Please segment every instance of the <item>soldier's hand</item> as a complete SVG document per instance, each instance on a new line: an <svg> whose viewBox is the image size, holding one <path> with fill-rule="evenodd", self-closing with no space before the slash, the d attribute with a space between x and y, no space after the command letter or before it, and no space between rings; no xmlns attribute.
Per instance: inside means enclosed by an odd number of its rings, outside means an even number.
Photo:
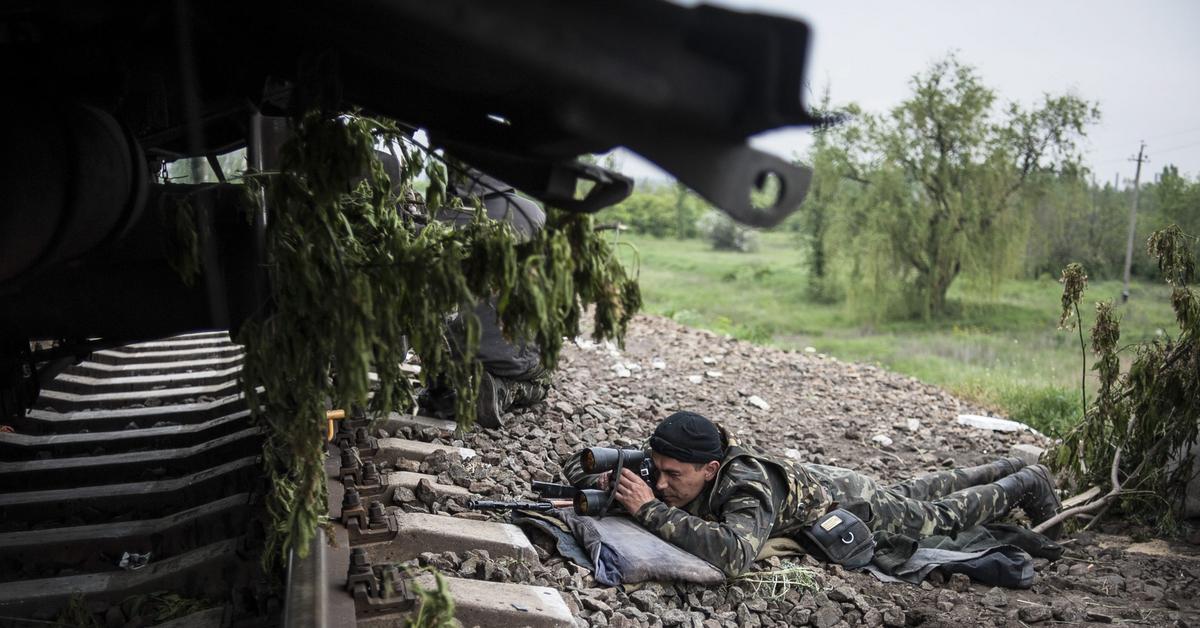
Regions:
<svg viewBox="0 0 1200 628"><path fill-rule="evenodd" d="M603 473L598 477L597 482L597 488L601 490L607 490L609 486L610 473Z"/></svg>
<svg viewBox="0 0 1200 628"><path fill-rule="evenodd" d="M622 504L629 513L634 514L646 503L655 499L652 488L635 473L627 468L623 468L619 479L615 495L615 499Z"/></svg>

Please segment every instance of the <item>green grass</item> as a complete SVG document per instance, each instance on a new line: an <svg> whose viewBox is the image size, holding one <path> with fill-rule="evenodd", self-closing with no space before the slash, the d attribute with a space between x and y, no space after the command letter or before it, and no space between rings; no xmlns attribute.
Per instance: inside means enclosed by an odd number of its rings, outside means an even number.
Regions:
<svg viewBox="0 0 1200 628"><path fill-rule="evenodd" d="M755 253L715 252L702 240L684 241L625 235L620 238L638 247L641 263L640 278L647 312L667 316L683 324L708 329L752 342L799 350L809 346L840 359L875 364L943 388L1055 435L1078 419L1080 411L1081 358L1078 333L1057 330L1061 288L1055 279L1009 281L986 293L966 288L963 281L956 282L948 296L956 315L935 322L907 321L865 325L841 304L815 303L807 295L807 277L802 250L790 233L760 233L761 248ZM1169 290L1162 284L1134 283L1129 304L1119 306L1123 344L1154 338L1158 333L1174 334L1177 330L1168 301ZM1094 315L1093 302L1120 296L1121 282L1093 282L1084 296L1085 343ZM1096 386L1088 350L1088 395Z"/></svg>

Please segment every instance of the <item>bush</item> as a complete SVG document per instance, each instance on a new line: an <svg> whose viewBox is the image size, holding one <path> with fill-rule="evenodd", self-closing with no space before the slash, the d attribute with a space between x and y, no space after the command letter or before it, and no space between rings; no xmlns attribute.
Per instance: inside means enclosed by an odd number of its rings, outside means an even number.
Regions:
<svg viewBox="0 0 1200 628"><path fill-rule="evenodd" d="M758 249L758 239L756 233L740 226L723 213L713 210L702 216L697 225L699 231L703 237L709 241L715 250L725 250L743 252L751 252Z"/></svg>
<svg viewBox="0 0 1200 628"><path fill-rule="evenodd" d="M1196 238L1186 235L1176 224L1154 233L1147 242L1147 253L1158 260L1158 267L1171 289L1170 302L1178 324L1179 333L1129 345L1121 343L1120 320L1111 301L1097 301L1095 322L1091 330L1092 368L1099 375L1099 387L1081 422L1065 435L1053 458L1055 468L1080 486L1108 487L1109 492L1092 504L1102 516L1114 499L1120 501L1125 512L1169 531L1183 514L1188 485L1193 478L1191 453L1200 432L1200 380L1195 376L1200 359L1200 295L1192 286L1197 273L1192 251L1196 246ZM1082 324L1079 305L1088 280L1080 264L1071 264L1061 273L1064 287L1060 325L1068 328ZM1119 354L1132 349L1134 354L1124 373Z"/></svg>
<svg viewBox="0 0 1200 628"><path fill-rule="evenodd" d="M633 194L620 204L602 211L596 216L599 223L619 222L635 233L661 238L668 237L683 239L697 237L697 218L707 205L687 189L679 184L672 185L639 183Z"/></svg>

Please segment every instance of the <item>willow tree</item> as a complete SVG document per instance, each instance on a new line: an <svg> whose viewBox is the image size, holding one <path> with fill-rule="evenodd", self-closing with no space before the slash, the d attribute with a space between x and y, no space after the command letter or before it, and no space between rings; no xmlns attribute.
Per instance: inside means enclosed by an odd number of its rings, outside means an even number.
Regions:
<svg viewBox="0 0 1200 628"><path fill-rule="evenodd" d="M859 125L831 123L813 128L813 149L806 161L813 171L812 183L799 215L802 236L808 249L806 260L809 275L808 288L810 297L820 301L834 300L839 291L830 278L831 222L838 205L848 203L853 184L845 181L843 174L848 159L847 150L858 143ZM819 103L814 106L814 115L834 120L855 118L861 113L855 104L844 110L834 110L831 104L830 88L826 85Z"/></svg>
<svg viewBox="0 0 1200 628"><path fill-rule="evenodd" d="M874 301L889 294L901 297L905 313L929 318L945 313L947 290L963 272L995 278L1012 269L1023 250L1025 222L1021 210L1021 197L1037 177L1079 171L1077 142L1084 137L1086 126L1098 119L1098 107L1072 95L1046 96L1037 107L1027 108L1015 103L1000 107L995 92L983 84L975 70L951 55L911 79L912 95L885 115L860 114L845 131L826 136L824 150L837 161L837 176L859 182L862 191L841 211L841 254L851 265L849 288Z"/></svg>

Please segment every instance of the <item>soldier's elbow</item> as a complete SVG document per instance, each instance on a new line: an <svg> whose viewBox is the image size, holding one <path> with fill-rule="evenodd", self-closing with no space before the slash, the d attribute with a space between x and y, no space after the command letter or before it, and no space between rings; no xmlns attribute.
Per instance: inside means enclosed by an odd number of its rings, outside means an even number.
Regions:
<svg viewBox="0 0 1200 628"><path fill-rule="evenodd" d="M722 571L727 578L733 578L749 571L755 560L756 554L750 551L750 548L742 547L730 559L720 566Z"/></svg>

